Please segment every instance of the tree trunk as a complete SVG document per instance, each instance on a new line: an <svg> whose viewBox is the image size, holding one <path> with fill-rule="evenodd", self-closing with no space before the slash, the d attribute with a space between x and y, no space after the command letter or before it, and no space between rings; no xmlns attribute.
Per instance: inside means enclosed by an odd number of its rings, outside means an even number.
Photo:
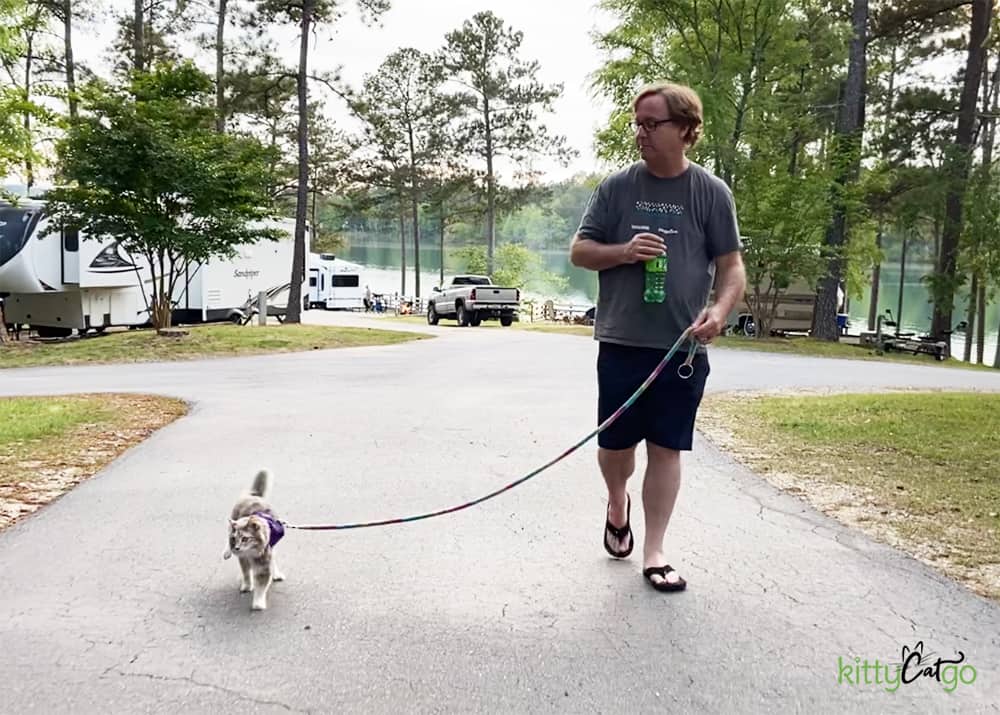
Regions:
<svg viewBox="0 0 1000 715"><path fill-rule="evenodd" d="M133 48L134 54L133 62L135 71L143 71L145 68L144 17L144 4L143 0L134 0Z"/></svg>
<svg viewBox="0 0 1000 715"><path fill-rule="evenodd" d="M985 325L987 294L986 291L986 280L981 280L979 286L977 303L978 311L976 328L977 363L983 364L985 345ZM1000 340L1000 335L997 339Z"/></svg>
<svg viewBox="0 0 1000 715"><path fill-rule="evenodd" d="M72 42L72 15L73 9L72 0L63 0L62 6L64 30L64 51L65 71L68 96L68 104L70 119L75 120L78 114L78 100L76 94L75 63Z"/></svg>
<svg viewBox="0 0 1000 715"><path fill-rule="evenodd" d="M217 19L215 49L216 53L216 130L220 133L224 133L226 122L225 99L225 47L224 38L228 0L219 0Z"/></svg>
<svg viewBox="0 0 1000 715"><path fill-rule="evenodd" d="M1000 326L999 324L997 329L998 335L997 346L994 358L993 367L1000 370Z"/></svg>
<svg viewBox="0 0 1000 715"><path fill-rule="evenodd" d="M486 222L487 256L487 273L492 276L494 269L495 237L495 179L493 171L493 141L489 100L484 96L484 117L487 172L487 211Z"/></svg>
<svg viewBox="0 0 1000 715"><path fill-rule="evenodd" d="M439 237L440 259L440 264L439 286L444 286L444 268L445 260L444 249L446 228L444 212L444 206L443 202L439 206L439 227L440 233Z"/></svg>
<svg viewBox="0 0 1000 715"><path fill-rule="evenodd" d="M877 261L873 267L872 276L872 284L868 315L868 330L871 331L875 330L878 311L878 305L880 297L880 263ZM883 225L880 220L876 235L876 249L880 251L882 247L883 229Z"/></svg>
<svg viewBox="0 0 1000 715"><path fill-rule="evenodd" d="M316 179L314 175L312 185L310 219L309 223L313 245L315 246L318 237L317 226L317 192L315 187Z"/></svg>
<svg viewBox="0 0 1000 715"><path fill-rule="evenodd" d="M984 96L985 119L983 125L983 140L982 165L981 170L984 175L984 179L988 180L992 173L993 152L997 122L997 117L1000 112L1000 54L999 52L990 83L984 82L986 89ZM985 348L985 315L987 299L986 290L988 281L984 280L980 285L979 313L977 327L977 354L979 363L983 364ZM998 353L1000 353L1000 334L998 334Z"/></svg>
<svg viewBox="0 0 1000 715"><path fill-rule="evenodd" d="M974 271L968 301L966 318L965 343L963 353L963 358L966 363L971 362L971 358L974 335L974 331L976 324L977 306L977 302L979 291L979 275Z"/></svg>
<svg viewBox="0 0 1000 715"><path fill-rule="evenodd" d="M931 329L931 336L937 340L948 340L951 330L954 296L957 285L956 268L963 217L963 204L971 159L978 94L985 57L984 42L988 33L992 0L972 0L972 12L967 59L956 132L955 155L949 162L944 227L934 286L934 306Z"/></svg>
<svg viewBox="0 0 1000 715"><path fill-rule="evenodd" d="M418 217L419 213L417 197L414 193L411 197L411 213L413 225L414 260L415 280L414 297L420 298L420 257L419 253L420 245L420 234Z"/></svg>
<svg viewBox="0 0 1000 715"><path fill-rule="evenodd" d="M833 190L834 200L832 221L827 230L825 242L830 252L827 274L819 281L813 316L812 337L828 341L838 341L840 332L837 325L838 291L844 271L843 247L846 241L847 224L846 207L840 192L857 179L860 168L860 153L865 121L865 93L867 69L866 59L867 41L868 0L853 0L852 22L853 34L850 45L848 71L838 115L837 138L834 155L841 165Z"/></svg>
<svg viewBox="0 0 1000 715"><path fill-rule="evenodd" d="M902 330L902 323L904 300L905 279L908 242L908 233L904 233L901 248L899 289L898 292L897 311L895 317L896 326L895 333L897 338Z"/></svg>
<svg viewBox="0 0 1000 715"><path fill-rule="evenodd" d="M876 261L873 267L872 276L872 287L868 315L868 331L875 331L880 293L880 283L881 277L880 262ZM888 90L884 116L892 116L895 96L895 77L898 69L897 60L897 45L892 46L888 83ZM880 217L876 234L876 251L881 251L884 234L884 224ZM882 161L888 161L889 145L887 140L889 131L887 122L883 134L883 143Z"/></svg>
<svg viewBox="0 0 1000 715"><path fill-rule="evenodd" d="M401 296L406 294L406 242L405 219L405 212L401 195L397 209L398 216L401 251Z"/></svg>
<svg viewBox="0 0 1000 715"><path fill-rule="evenodd" d="M298 178L293 262L290 283L289 299L285 323L301 323L302 298L301 292L306 266L306 253L305 238L307 218L309 182L309 161L307 85L308 48L315 0L303 0L301 23L299 66L297 76L298 114Z"/></svg>
<svg viewBox="0 0 1000 715"><path fill-rule="evenodd" d="M10 342L10 337L6 328L6 318L4 308L4 303L0 301L0 343Z"/></svg>
<svg viewBox="0 0 1000 715"><path fill-rule="evenodd" d="M420 242L417 169L415 159L415 145L412 125L408 126L410 182L411 216L413 228L415 284L414 294L415 298L420 298L420 256L419 252Z"/></svg>

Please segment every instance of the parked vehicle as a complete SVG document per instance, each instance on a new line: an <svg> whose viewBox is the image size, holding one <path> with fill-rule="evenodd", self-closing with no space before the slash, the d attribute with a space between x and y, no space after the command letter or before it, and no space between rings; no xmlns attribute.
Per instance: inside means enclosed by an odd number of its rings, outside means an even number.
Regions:
<svg viewBox="0 0 1000 715"><path fill-rule="evenodd" d="M16 206L0 201L0 294L6 295L5 306L8 321L29 325L41 335L55 337L115 326L141 326L150 323L149 298L153 290L148 262L141 256L128 254L115 239L92 238L70 229L45 233L47 218L44 201L23 198ZM294 222L288 218L260 224L280 229L281 239L236 246L233 258L217 258L191 266L178 280L172 296L174 323L191 323L228 320L240 322L244 316L240 307L254 295L289 282L294 244Z"/></svg>
<svg viewBox="0 0 1000 715"><path fill-rule="evenodd" d="M311 253L309 257L309 307L331 310L345 309L350 310L362 310L365 306L365 299L363 266L337 258L332 254L325 253L321 254Z"/></svg>
<svg viewBox="0 0 1000 715"><path fill-rule="evenodd" d="M461 326L479 326L483 320L498 319L503 327L510 326L517 317L520 299L520 292L518 288L496 286L488 276L476 275L455 275L446 286L440 287L435 286L427 302L427 320L429 324L436 325L441 317L454 317Z"/></svg>

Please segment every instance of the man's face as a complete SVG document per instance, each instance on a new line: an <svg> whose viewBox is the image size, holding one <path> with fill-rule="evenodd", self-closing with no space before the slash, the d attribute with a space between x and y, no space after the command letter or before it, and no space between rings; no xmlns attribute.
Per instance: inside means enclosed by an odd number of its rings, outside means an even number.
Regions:
<svg viewBox="0 0 1000 715"><path fill-rule="evenodd" d="M684 138L687 126L679 121L663 121L673 119L668 110L666 101L660 94L653 94L642 98L636 106L635 115L632 126L635 133L635 140L641 156L645 161L674 157L684 153L686 146Z"/></svg>

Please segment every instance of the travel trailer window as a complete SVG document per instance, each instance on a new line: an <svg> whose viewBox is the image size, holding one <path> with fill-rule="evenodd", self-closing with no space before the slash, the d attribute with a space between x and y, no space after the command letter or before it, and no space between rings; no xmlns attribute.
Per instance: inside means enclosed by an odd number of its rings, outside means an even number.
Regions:
<svg viewBox="0 0 1000 715"><path fill-rule="evenodd" d="M332 287L359 287L359 275L333 275L331 283Z"/></svg>
<svg viewBox="0 0 1000 715"><path fill-rule="evenodd" d="M63 228L63 240L64 250L70 252L74 252L79 250L79 233L77 229L71 228Z"/></svg>
<svg viewBox="0 0 1000 715"><path fill-rule="evenodd" d="M38 214L28 210L9 207L2 207L0 211L0 265L4 264L18 254L24 246L38 219Z"/></svg>

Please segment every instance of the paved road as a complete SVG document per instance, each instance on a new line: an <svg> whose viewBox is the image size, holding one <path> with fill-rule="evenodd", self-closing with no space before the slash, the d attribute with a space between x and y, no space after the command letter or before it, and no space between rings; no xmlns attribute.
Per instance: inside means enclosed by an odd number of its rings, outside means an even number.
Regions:
<svg viewBox="0 0 1000 715"><path fill-rule="evenodd" d="M269 611L252 614L238 590L238 566L221 558L228 508L261 465L276 471L276 505L290 522L367 520L431 510L479 496L548 461L594 428L594 342L579 337L439 326L436 339L395 346L156 365L0 371L0 393L8 395L123 390L179 395L193 402L190 415L167 427L60 500L0 535L0 711L5 713L560 712L791 712L896 711L997 712L1000 694L1000 609L896 551L872 542L777 491L701 440L686 460L685 485L667 538L671 561L690 582L683 594L656 594L641 581L638 553L628 562L611 561L600 547L605 503L592 443L514 491L458 514L402 526L342 532L291 532L277 549L289 580L274 587ZM1000 374L788 357L713 349L710 389L837 385L858 388L901 386L1000 389ZM949 659L960 649L977 680L950 693L928 676L888 693L873 685L838 683L838 662L901 660L901 648L924 641L926 651ZM310 319L364 324L363 317L310 313ZM641 536L641 509L632 513Z"/></svg>

